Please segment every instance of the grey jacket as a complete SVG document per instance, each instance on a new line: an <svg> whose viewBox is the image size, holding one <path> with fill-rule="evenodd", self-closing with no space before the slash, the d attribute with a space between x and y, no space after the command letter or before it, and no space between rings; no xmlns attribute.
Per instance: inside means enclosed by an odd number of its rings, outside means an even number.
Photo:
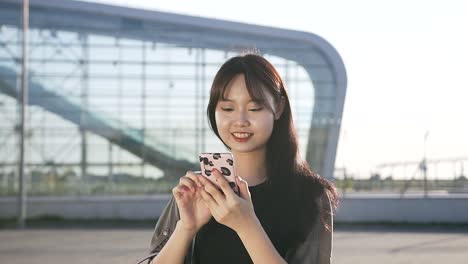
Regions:
<svg viewBox="0 0 468 264"><path fill-rule="evenodd" d="M286 262L290 264L301 264L305 263L316 264L331 264L333 241L333 216L331 213L325 220L332 229L329 231L325 229L323 224L319 217L318 218L306 239L302 244L295 248L288 251L285 257ZM151 242L150 249L151 252L150 259L154 258L162 249L174 230L177 222L180 218L175 198L172 196L169 202L163 211L156 225ZM190 248L185 258L184 264L200 264L195 262L193 255L195 242L195 237L194 237ZM330 211L330 202L327 195L321 198L323 209Z"/></svg>

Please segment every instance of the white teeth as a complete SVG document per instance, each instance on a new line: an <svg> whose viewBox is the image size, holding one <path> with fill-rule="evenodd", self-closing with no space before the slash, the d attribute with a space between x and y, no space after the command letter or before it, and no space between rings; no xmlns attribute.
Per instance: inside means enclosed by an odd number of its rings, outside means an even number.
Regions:
<svg viewBox="0 0 468 264"><path fill-rule="evenodd" d="M233 133L233 135L239 138L246 138L252 135L248 133Z"/></svg>

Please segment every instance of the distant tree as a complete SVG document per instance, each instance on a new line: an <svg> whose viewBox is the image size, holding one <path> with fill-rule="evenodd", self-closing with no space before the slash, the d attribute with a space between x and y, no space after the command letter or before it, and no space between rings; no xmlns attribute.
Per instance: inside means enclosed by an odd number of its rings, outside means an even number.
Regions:
<svg viewBox="0 0 468 264"><path fill-rule="evenodd" d="M349 189L353 189L354 187L354 175L348 175L345 180L344 182L344 186L342 187L346 190Z"/></svg>
<svg viewBox="0 0 468 264"><path fill-rule="evenodd" d="M76 173L73 169L68 167L68 168L65 169L62 174L58 175L58 180L62 182L64 182L70 179L77 177Z"/></svg>
<svg viewBox="0 0 468 264"><path fill-rule="evenodd" d="M370 180L373 181L380 181L381 179L381 175L378 173L375 173L371 174Z"/></svg>

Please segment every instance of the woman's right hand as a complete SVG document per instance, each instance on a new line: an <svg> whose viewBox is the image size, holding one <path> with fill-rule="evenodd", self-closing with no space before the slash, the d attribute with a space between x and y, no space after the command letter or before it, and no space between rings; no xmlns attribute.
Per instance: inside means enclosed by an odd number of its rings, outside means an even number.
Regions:
<svg viewBox="0 0 468 264"><path fill-rule="evenodd" d="M188 171L185 176L181 177L178 185L171 190L176 200L179 209L180 217L180 223L183 228L190 232L196 233L199 229L209 221L212 216L209 210L206 206L202 198L198 189L198 181L197 177L204 177L191 172L193 171Z"/></svg>

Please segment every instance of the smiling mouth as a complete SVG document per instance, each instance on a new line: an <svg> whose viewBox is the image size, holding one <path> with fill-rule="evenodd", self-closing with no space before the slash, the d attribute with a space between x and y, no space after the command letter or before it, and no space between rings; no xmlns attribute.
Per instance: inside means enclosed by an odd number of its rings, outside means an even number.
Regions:
<svg viewBox="0 0 468 264"><path fill-rule="evenodd" d="M250 133L239 133L233 132L235 133L230 133L236 138L241 139L245 139L250 137L254 134Z"/></svg>

